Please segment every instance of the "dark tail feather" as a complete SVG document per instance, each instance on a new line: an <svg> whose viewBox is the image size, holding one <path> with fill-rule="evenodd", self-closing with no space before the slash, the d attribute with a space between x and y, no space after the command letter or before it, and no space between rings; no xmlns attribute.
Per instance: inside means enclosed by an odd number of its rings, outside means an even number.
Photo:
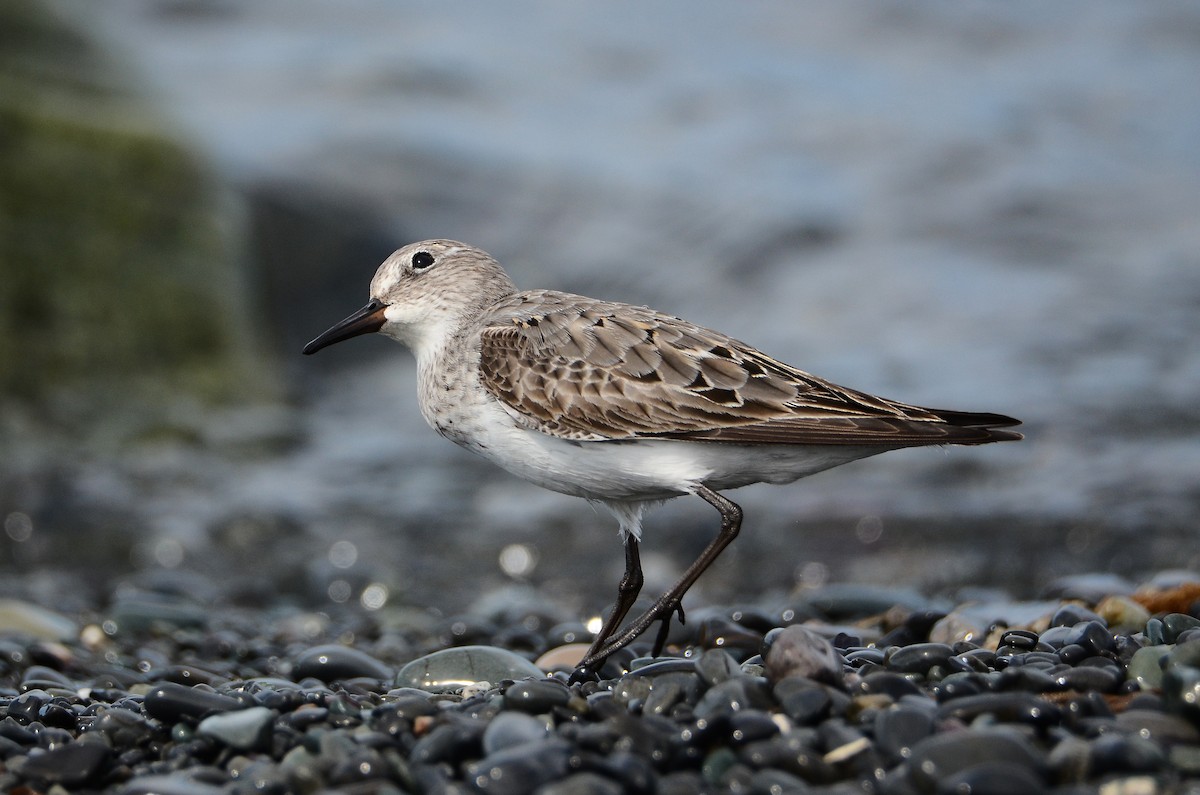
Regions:
<svg viewBox="0 0 1200 795"><path fill-rule="evenodd" d="M948 423L956 426L989 428L1014 426L1022 424L1020 420L1004 415L989 413L955 411L936 409L925 409Z"/></svg>
<svg viewBox="0 0 1200 795"><path fill-rule="evenodd" d="M966 428L976 428L987 432L987 437L981 442L1021 440L1024 436L1020 433L993 429L1019 425L1021 421L1005 415L990 413L968 412L934 409L926 409L949 424Z"/></svg>

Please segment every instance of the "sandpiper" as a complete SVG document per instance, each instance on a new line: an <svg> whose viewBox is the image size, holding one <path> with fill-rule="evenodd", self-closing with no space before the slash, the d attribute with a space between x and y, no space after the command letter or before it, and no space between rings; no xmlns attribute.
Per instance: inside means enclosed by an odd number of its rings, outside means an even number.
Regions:
<svg viewBox="0 0 1200 795"><path fill-rule="evenodd" d="M654 653L660 653L672 615L682 618L684 594L740 531L742 509L719 492L758 482L788 483L816 472L893 449L942 444L970 445L1022 439L1019 433L999 429L1020 423L1007 415L919 408L839 386L783 363L727 335L642 307L547 290L519 291L501 266L483 250L450 240L429 240L402 247L385 260L371 282L369 303L304 346L305 355L366 332L380 332L410 347L417 359L420 408L426 421L442 435L536 485L600 503L616 516L627 558L615 605L576 671L594 671L609 656L661 620ZM721 515L720 531L674 585L618 635L618 631L643 585L639 553L642 515L648 504L691 493L709 502Z"/></svg>

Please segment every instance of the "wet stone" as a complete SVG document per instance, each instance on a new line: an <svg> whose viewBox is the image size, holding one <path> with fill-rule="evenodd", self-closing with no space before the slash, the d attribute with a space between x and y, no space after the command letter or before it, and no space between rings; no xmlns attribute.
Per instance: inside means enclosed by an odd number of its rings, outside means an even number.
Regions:
<svg viewBox="0 0 1200 795"><path fill-rule="evenodd" d="M696 642L699 647L710 650L719 649L734 652L740 657L755 653L761 646L763 641L763 634L748 628L727 618L718 616L705 619L699 626Z"/></svg>
<svg viewBox="0 0 1200 795"><path fill-rule="evenodd" d="M722 682L706 691L695 707L695 714L697 718L711 719L717 716L728 716L739 711L752 708L765 709L771 706L771 699L765 681L743 676Z"/></svg>
<svg viewBox="0 0 1200 795"><path fill-rule="evenodd" d="M696 671L704 683L710 687L725 681L739 674L740 670L738 662L727 652L722 649L707 649L699 656L696 666Z"/></svg>
<svg viewBox="0 0 1200 795"><path fill-rule="evenodd" d="M435 764L440 763L457 764L469 758L476 758L480 755L482 735L486 729L486 724L481 721L459 719L439 725L421 737L413 747L410 753L411 760L418 764Z"/></svg>
<svg viewBox="0 0 1200 795"><path fill-rule="evenodd" d="M1035 649L1039 641L1038 635L1031 631L1019 629L1010 629L1002 633L1000 637L999 643L1004 646L1010 646L1023 651L1031 651Z"/></svg>
<svg viewBox="0 0 1200 795"><path fill-rule="evenodd" d="M1102 621L1096 620L1076 625L1072 634L1068 636L1064 645L1073 644L1081 646L1094 654L1100 654L1107 651L1111 651L1113 647L1113 637Z"/></svg>
<svg viewBox="0 0 1200 795"><path fill-rule="evenodd" d="M468 685L486 682L494 684L504 680L514 680L532 677L539 679L544 675L531 662L510 651L490 646L461 646L438 651L412 661L404 666L396 676L396 685L402 687L412 687L435 692L459 689Z"/></svg>
<svg viewBox="0 0 1200 795"><path fill-rule="evenodd" d="M71 742L40 754L31 755L22 769L22 776L52 784L58 784L68 787L79 787L96 778L111 755L111 749L102 742Z"/></svg>
<svg viewBox="0 0 1200 795"><path fill-rule="evenodd" d="M558 706L565 706L570 699L571 694L567 687L554 680L539 680L532 679L516 682L504 691L504 704L506 709L513 709L532 714L545 713Z"/></svg>
<svg viewBox="0 0 1200 795"><path fill-rule="evenodd" d="M624 795L625 789L620 782L593 772L581 772L566 777L558 781L546 784L537 790L538 795Z"/></svg>
<svg viewBox="0 0 1200 795"><path fill-rule="evenodd" d="M1122 674L1119 670L1092 666L1081 666L1066 670L1054 679L1055 684L1063 689L1083 691L1095 691L1107 693L1115 692L1122 681Z"/></svg>
<svg viewBox="0 0 1200 795"><path fill-rule="evenodd" d="M644 677L657 677L667 674L683 673L692 675L696 670L696 660L692 658L687 659L681 658L670 658L662 659L646 658L642 660L635 660L630 671Z"/></svg>
<svg viewBox="0 0 1200 795"><path fill-rule="evenodd" d="M1115 721L1118 728L1125 732L1166 745L1185 744L1200 744L1200 729L1191 723L1177 716L1146 709L1128 709L1116 716Z"/></svg>
<svg viewBox="0 0 1200 795"><path fill-rule="evenodd" d="M197 735L209 737L237 750L252 750L265 748L270 739L273 722L276 714L266 707L252 707L243 710L213 715L201 721L196 730Z"/></svg>
<svg viewBox="0 0 1200 795"><path fill-rule="evenodd" d="M51 696L43 690L37 689L25 692L13 699L8 705L7 716L22 724L28 724L38 720L41 709L51 702Z"/></svg>
<svg viewBox="0 0 1200 795"><path fill-rule="evenodd" d="M1074 625L1067 626L1059 625L1048 627L1038 638L1038 642L1049 648L1056 650L1060 650L1069 643L1069 638L1075 633Z"/></svg>
<svg viewBox="0 0 1200 795"><path fill-rule="evenodd" d="M735 745L739 745L769 738L779 733L779 726L766 711L746 710L731 715L729 721L730 738Z"/></svg>
<svg viewBox="0 0 1200 795"><path fill-rule="evenodd" d="M293 674L297 680L311 677L327 683L339 680L363 677L384 681L392 679L393 669L368 654L357 649L337 644L328 644L307 649L298 656Z"/></svg>
<svg viewBox="0 0 1200 795"><path fill-rule="evenodd" d="M1046 762L1032 745L1017 734L1001 729L984 729L970 732L952 732L933 735L915 744L907 763L909 779L920 792L937 792L942 781L984 764L1002 763L1030 773L1039 781L1045 780Z"/></svg>
<svg viewBox="0 0 1200 795"><path fill-rule="evenodd" d="M1156 744L1142 737L1107 734L1100 737L1091 743L1091 752L1092 766L1090 772L1092 776L1100 776L1111 773L1153 773L1164 767L1167 761L1165 750Z"/></svg>
<svg viewBox="0 0 1200 795"><path fill-rule="evenodd" d="M1200 668L1181 665L1173 665L1164 670L1162 682L1163 706L1166 711L1183 717L1189 720L1200 723Z"/></svg>
<svg viewBox="0 0 1200 795"><path fill-rule="evenodd" d="M913 745L931 735L935 727L934 716L926 710L902 706L891 709L883 710L877 713L874 724L874 735L877 747L896 764L909 756Z"/></svg>
<svg viewBox="0 0 1200 795"><path fill-rule="evenodd" d="M1200 667L1200 640L1177 644L1168 651L1164 667L1187 666Z"/></svg>
<svg viewBox="0 0 1200 795"><path fill-rule="evenodd" d="M885 665L891 670L903 673L925 673L933 666L945 666L950 657L954 655L953 649L948 645L940 643L922 643L897 648L887 656Z"/></svg>
<svg viewBox="0 0 1200 795"><path fill-rule="evenodd" d="M1145 646L1135 652L1128 665L1126 676L1127 680L1135 682L1142 690L1157 690L1162 688L1163 666L1172 647L1165 645Z"/></svg>
<svg viewBox="0 0 1200 795"><path fill-rule="evenodd" d="M59 613L22 600L7 598L0 598L0 634L18 634L47 640L68 641L77 636L79 628L74 621Z"/></svg>
<svg viewBox="0 0 1200 795"><path fill-rule="evenodd" d="M764 655L764 663L767 679L776 682L788 677L798 676L833 684L841 684L843 666L842 657L827 640L807 627L795 625L768 633L766 637L767 648Z"/></svg>
<svg viewBox="0 0 1200 795"><path fill-rule="evenodd" d="M1125 595L1118 595L1106 598L1096 605L1096 611L1099 616L1113 632L1132 634L1145 626L1151 615L1144 606Z"/></svg>
<svg viewBox="0 0 1200 795"><path fill-rule="evenodd" d="M830 714L833 704L833 699L828 689L820 684L804 677L794 676L777 681L773 689L773 695L789 718L801 725L815 724Z"/></svg>
<svg viewBox="0 0 1200 795"><path fill-rule="evenodd" d="M643 713L658 715L666 714L679 702L690 698L699 690L699 679L696 675L689 673L668 673L657 676L650 680L652 684L650 693L646 696L643 706Z"/></svg>
<svg viewBox="0 0 1200 795"><path fill-rule="evenodd" d="M171 683L164 683L156 686L146 693L144 700L145 710L150 716L166 722L173 722L186 718L199 718L211 713L225 712L240 709L245 705L236 699L199 687L193 687Z"/></svg>
<svg viewBox="0 0 1200 795"><path fill-rule="evenodd" d="M857 688L857 692L864 694L881 694L886 695L897 701L902 697L910 695L914 696L921 695L922 691L912 680L902 675L888 671L881 671L867 675L862 679Z"/></svg>
<svg viewBox="0 0 1200 795"><path fill-rule="evenodd" d="M629 708L642 704L648 697L652 689L651 680L636 674L628 674L615 682L612 689L612 697L615 702Z"/></svg>
<svg viewBox="0 0 1200 795"><path fill-rule="evenodd" d="M962 793L973 795L1038 795L1049 791L1045 781L1032 770L1015 764L1004 762L986 762L958 771L940 782L936 791L941 795L958 795Z"/></svg>
<svg viewBox="0 0 1200 795"><path fill-rule="evenodd" d="M482 746L485 754L490 755L506 748L517 746L526 743L544 740L549 732L545 723L529 715L517 712L501 712L489 723L482 736Z"/></svg>
<svg viewBox="0 0 1200 795"><path fill-rule="evenodd" d="M223 795L227 790L222 786L197 780L190 771L172 774L136 776L119 789L120 795Z"/></svg>
<svg viewBox="0 0 1200 795"><path fill-rule="evenodd" d="M1081 623L1094 620L1104 622L1105 620L1097 613L1078 603L1067 603L1056 609L1049 622L1050 627L1072 627Z"/></svg>
<svg viewBox="0 0 1200 795"><path fill-rule="evenodd" d="M1165 626L1161 619L1157 618L1151 618L1147 620L1144 631L1147 642L1152 645L1162 645L1166 643L1166 637Z"/></svg>
<svg viewBox="0 0 1200 795"><path fill-rule="evenodd" d="M1056 725L1061 719L1061 710L1053 704L1031 693L1019 692L1000 692L966 696L949 701L939 706L938 715L940 719L958 719L968 724L980 715L989 715L1003 722L1020 723L1037 727Z"/></svg>
<svg viewBox="0 0 1200 795"><path fill-rule="evenodd" d="M570 744L560 739L554 738L547 740L527 743L490 754L481 760L467 765L465 769L466 778L479 791L503 795L524 795L547 783L561 779L568 774L572 749Z"/></svg>
<svg viewBox="0 0 1200 795"><path fill-rule="evenodd" d="M1162 618L1164 640L1167 644L1177 642L1181 634L1189 630L1200 628L1200 619L1186 614L1178 613L1171 613Z"/></svg>

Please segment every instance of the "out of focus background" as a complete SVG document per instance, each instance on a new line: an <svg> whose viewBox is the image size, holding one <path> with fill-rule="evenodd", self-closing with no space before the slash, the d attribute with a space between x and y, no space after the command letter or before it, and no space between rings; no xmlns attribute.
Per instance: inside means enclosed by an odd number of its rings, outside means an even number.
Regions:
<svg viewBox="0 0 1200 795"><path fill-rule="evenodd" d="M991 585L1030 595L1061 575L1099 571L1131 579L1200 560L1200 4L911 2L902 4L552 2L489 4L290 0L13 0L0 7L0 574L2 595L79 600L126 576L215 584L228 600L462 608L483 594L526 585L576 611L607 606L623 563L614 521L582 502L529 486L437 438L417 413L413 360L394 342L366 337L302 358L301 345L362 304L375 266L400 244L431 237L459 238L492 252L522 287L555 288L652 306L718 328L830 380L911 403L1010 414L1025 420L1025 443L891 453L784 487L752 487L731 495L746 509L745 531L688 600L756 599L843 579L937 590ZM648 517L644 553L649 589L665 587L716 532L717 516L700 500L676 500Z"/></svg>

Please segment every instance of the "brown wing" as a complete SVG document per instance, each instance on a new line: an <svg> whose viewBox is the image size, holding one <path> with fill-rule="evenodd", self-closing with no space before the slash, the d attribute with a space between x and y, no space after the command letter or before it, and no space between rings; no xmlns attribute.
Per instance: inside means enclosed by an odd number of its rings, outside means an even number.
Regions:
<svg viewBox="0 0 1200 795"><path fill-rule="evenodd" d="M718 333L645 308L599 302L563 293L528 293L524 304L515 307L511 318L483 331L480 363L484 385L535 429L554 436L584 440L667 438L746 443L904 446L951 443L970 444L1021 437L992 427L1017 424L1016 420L998 415L945 412L901 404L837 386L775 360L749 346Z"/></svg>

